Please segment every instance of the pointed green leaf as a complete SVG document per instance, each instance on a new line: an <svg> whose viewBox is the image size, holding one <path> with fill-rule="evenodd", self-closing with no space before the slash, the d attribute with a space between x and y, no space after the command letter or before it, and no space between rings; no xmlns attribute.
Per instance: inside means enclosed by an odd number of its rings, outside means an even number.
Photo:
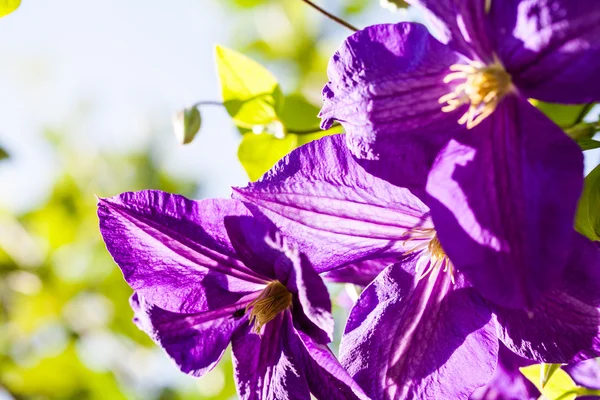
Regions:
<svg viewBox="0 0 600 400"><path fill-rule="evenodd" d="M0 17L6 16L16 10L19 6L21 2L21 0L0 0Z"/></svg>
<svg viewBox="0 0 600 400"><path fill-rule="evenodd" d="M526 378L533 383L546 399L551 400L574 400L577 396L578 387L569 375L563 370L559 368L555 370L555 371L543 387L542 387L541 383L545 374L542 364L538 364L520 368L520 370Z"/></svg>
<svg viewBox="0 0 600 400"><path fill-rule="evenodd" d="M540 379L541 379L540 383L541 387L545 387L547 383L556 371L560 368L561 364L554 364L542 363L541 366L541 375Z"/></svg>
<svg viewBox="0 0 600 400"><path fill-rule="evenodd" d="M547 116L558 125L564 128L569 127L578 122L577 119L583 111L590 108L588 104L570 105L548 103L536 100L530 100L534 105Z"/></svg>
<svg viewBox="0 0 600 400"><path fill-rule="evenodd" d="M249 133L244 135L241 143L238 149L238 157L249 177L253 181L257 180L267 171L280 159L294 149L297 145L297 135L287 135L282 138L277 138L271 134L267 133L255 134Z"/></svg>
<svg viewBox="0 0 600 400"><path fill-rule="evenodd" d="M216 61L224 105L227 111L238 126L251 129L255 125L263 125L274 121L283 102L283 96L279 85L275 77L264 67L242 54L233 50L218 46L216 46Z"/></svg>
<svg viewBox="0 0 600 400"><path fill-rule="evenodd" d="M597 165L585 179L583 192L579 202L578 208L575 220L575 227L577 231L586 236L591 240L600 241L600 165Z"/></svg>
<svg viewBox="0 0 600 400"><path fill-rule="evenodd" d="M583 151L590 150L598 148L600 148L600 141L595 140L586 138L585 139L581 139L576 141L577 143Z"/></svg>

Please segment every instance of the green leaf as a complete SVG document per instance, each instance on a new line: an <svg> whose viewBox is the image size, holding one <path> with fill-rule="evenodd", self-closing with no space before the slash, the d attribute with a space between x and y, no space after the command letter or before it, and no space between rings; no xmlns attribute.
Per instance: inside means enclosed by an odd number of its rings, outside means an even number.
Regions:
<svg viewBox="0 0 600 400"><path fill-rule="evenodd" d="M599 148L600 146L600 141L595 140L586 138L575 141L577 142L577 143L583 151Z"/></svg>
<svg viewBox="0 0 600 400"><path fill-rule="evenodd" d="M281 108L283 101L283 95L276 79L267 69L239 52L219 46L216 46L216 63L221 86L223 101L226 109L237 125L246 128L251 128L255 125L265 125L275 120L277 116L277 111Z"/></svg>
<svg viewBox="0 0 600 400"><path fill-rule="evenodd" d="M295 148L298 142L297 135L287 135L280 139L268 133L255 134L247 133L243 138L238 150L238 157L249 177L253 181L257 180L279 160Z"/></svg>
<svg viewBox="0 0 600 400"><path fill-rule="evenodd" d="M541 377L540 384L543 388L551 378L556 371L560 368L561 364L554 364L542 363L541 366Z"/></svg>
<svg viewBox="0 0 600 400"><path fill-rule="evenodd" d="M5 159L9 158L9 154L6 151L6 150L0 147L0 161Z"/></svg>
<svg viewBox="0 0 600 400"><path fill-rule="evenodd" d="M582 112L587 108L591 108L588 104L570 105L548 103L536 100L531 100L531 103L535 106L559 126L565 128L569 127L578 122L577 119Z"/></svg>
<svg viewBox="0 0 600 400"><path fill-rule="evenodd" d="M577 393L579 388L568 374L568 373L558 367L555 371L545 385L541 386L545 375L543 364L538 364L520 368L520 370L524 376L533 383L546 399L551 400L573 400L577 397Z"/></svg>
<svg viewBox="0 0 600 400"><path fill-rule="evenodd" d="M305 130L318 129L320 124L320 119L318 116L320 109L316 106L306 100L302 95L296 94L292 94L285 97L285 101L280 113L278 115L279 119L288 130Z"/></svg>
<svg viewBox="0 0 600 400"><path fill-rule="evenodd" d="M20 6L21 0L0 0L0 17L6 16L14 11Z"/></svg>
<svg viewBox="0 0 600 400"><path fill-rule="evenodd" d="M578 232L595 241L600 241L600 207L598 206L600 203L600 165L597 165L585 179L583 192L579 202L577 213L575 219L575 227Z"/></svg>

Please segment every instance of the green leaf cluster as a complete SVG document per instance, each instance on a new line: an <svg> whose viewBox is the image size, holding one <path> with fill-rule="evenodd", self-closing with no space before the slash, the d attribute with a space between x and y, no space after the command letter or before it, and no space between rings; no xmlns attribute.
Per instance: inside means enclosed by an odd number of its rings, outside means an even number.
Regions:
<svg viewBox="0 0 600 400"><path fill-rule="evenodd" d="M319 121L317 117L318 109L299 95L284 96L279 83L270 71L255 61L236 51L219 46L216 50L216 62L224 106L243 136L242 141L238 149L238 157L251 180L257 180L281 158L297 147L328 134L339 133L340 129L321 131L318 127Z"/></svg>

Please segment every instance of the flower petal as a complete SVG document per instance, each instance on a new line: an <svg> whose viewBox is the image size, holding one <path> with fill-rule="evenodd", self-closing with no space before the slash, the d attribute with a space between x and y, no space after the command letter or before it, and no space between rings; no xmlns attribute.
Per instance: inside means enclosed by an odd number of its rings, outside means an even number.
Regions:
<svg viewBox="0 0 600 400"><path fill-rule="evenodd" d="M98 200L98 216L100 220L100 230L109 251L121 269L127 283L150 303L169 311L190 313L207 311L234 303L242 297L263 287L265 280L240 261L231 245L222 220L227 215L245 215L249 213L242 203L231 200L215 200L193 201L184 197L157 191L142 191Z"/></svg>
<svg viewBox="0 0 600 400"><path fill-rule="evenodd" d="M490 382L484 387L479 388L471 395L470 400L512 400L516 399L523 400L535 400L539 398L540 392L536 389L535 385L531 382L520 372L519 368L533 364L534 362L519 356L515 354L500 343L498 357L498 365Z"/></svg>
<svg viewBox="0 0 600 400"><path fill-rule="evenodd" d="M137 325L162 346L183 372L199 377L213 368L218 363L231 340L233 333L240 327L248 324L248 317L244 314L245 308L255 296L249 296L235 303L223 308L207 312L194 314L180 314L167 311L146 302L144 298L136 294L131 299Z"/></svg>
<svg viewBox="0 0 600 400"><path fill-rule="evenodd" d="M405 250L406 232L414 227L423 225L428 208L407 189L400 188L367 173L355 160L346 148L343 135L336 135L306 144L285 157L259 181L241 189L234 189L234 196L257 206L267 215L284 235L298 245L301 252L308 254L317 272L321 273L367 258L379 258L391 254L402 254Z"/></svg>
<svg viewBox="0 0 600 400"><path fill-rule="evenodd" d="M431 197L428 203L441 245L455 265L480 292L487 299L507 307L531 307L544 292L555 285L562 275L573 237L573 220L582 185L583 166L581 150L562 131L526 101L514 95L504 99L495 113L465 135L452 141L441 151L429 176L427 190Z"/></svg>
<svg viewBox="0 0 600 400"><path fill-rule="evenodd" d="M494 308L498 322L498 335L507 347L521 356L541 362L556 363L572 363L600 356L600 251L596 245L578 234L560 287L549 292L532 311L506 309L498 307Z"/></svg>
<svg viewBox="0 0 600 400"><path fill-rule="evenodd" d="M288 340L286 344L290 352L295 355L295 359L302 363L306 378L312 394L318 399L331 400L369 399L359 386L350 376L347 371L343 368L327 346L317 343L309 336L300 331L288 331Z"/></svg>
<svg viewBox="0 0 600 400"><path fill-rule="evenodd" d="M461 276L457 276L456 285L452 284L449 274L440 270L432 271L431 275L413 283L412 276L402 269L414 270L418 257L414 256L403 263L394 264L381 273L375 281L362 292L350 315L340 347L340 361L372 399L467 399L474 389L487 383L492 376L497 360L498 342L489 310L485 303L472 288L467 288Z"/></svg>
<svg viewBox="0 0 600 400"><path fill-rule="evenodd" d="M512 75L515 83L524 96L552 102L567 103L586 103L600 100L600 84L597 78L600 72L600 9L596 0L506 0L492 2L490 30L496 42L496 50L502 62Z"/></svg>
<svg viewBox="0 0 600 400"><path fill-rule="evenodd" d="M567 365L562 367L573 379L577 385L591 389L600 390L600 367L599 360L594 359L590 359L575 364Z"/></svg>
<svg viewBox="0 0 600 400"><path fill-rule="evenodd" d="M492 0L407 0L408 3L420 6L425 8L426 14L434 29L433 33L436 38L450 47L473 60L488 62L492 61L493 49L488 33L488 14L486 10L486 2Z"/></svg>
<svg viewBox="0 0 600 400"><path fill-rule="evenodd" d="M327 280L331 282L346 283L350 283L361 286L366 286L374 280L380 272L390 265L397 261L397 257L386 258L371 260L367 260L359 262L337 269L328 272L322 275Z"/></svg>
<svg viewBox="0 0 600 400"><path fill-rule="evenodd" d="M287 285L291 290L297 294L297 303L293 307L293 317L295 322L314 339L319 343L326 344L333 340L334 324L334 320L331 311L332 306L328 290L322 279L315 271L305 255L298 252L288 250L286 253L287 259L292 262L293 272Z"/></svg>
<svg viewBox="0 0 600 400"><path fill-rule="evenodd" d="M390 176L382 176L386 179L403 181L400 186L423 185L428 168L437 152L455 132L463 129L457 122L464 110L444 114L437 99L453 91L451 85L443 82L445 76L450 72L449 66L464 59L433 38L424 26L414 23L401 23L370 26L348 37L331 59L328 69L329 82L323 90L322 127L329 127L335 119L344 126L348 145L353 154L362 159L375 160L386 155L388 164L394 159L397 168L393 171L386 171L384 167L375 170L380 173L388 172Z"/></svg>
<svg viewBox="0 0 600 400"><path fill-rule="evenodd" d="M233 338L232 347L234 368L237 387L240 398L244 400L283 400L310 399L309 389L306 381L305 372L302 368L298 368L298 362L285 344L293 327L290 314L286 312L280 314L266 325L261 336L250 332L249 328L242 332L238 332Z"/></svg>

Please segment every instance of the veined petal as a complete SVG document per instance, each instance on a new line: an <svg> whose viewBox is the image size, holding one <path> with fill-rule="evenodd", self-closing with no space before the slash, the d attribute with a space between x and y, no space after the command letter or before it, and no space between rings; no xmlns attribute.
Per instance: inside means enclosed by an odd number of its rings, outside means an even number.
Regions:
<svg viewBox="0 0 600 400"><path fill-rule="evenodd" d="M264 286L265 279L247 267L236 257L223 224L224 217L231 215L249 215L242 203L231 200L215 200L193 201L180 196L157 191L142 191L99 200L98 211L101 232L107 247L115 261L119 265L128 284L150 303L168 311L191 313L207 311L234 303L246 294L259 290Z"/></svg>
<svg viewBox="0 0 600 400"><path fill-rule="evenodd" d="M512 310L494 307L498 322L498 335L507 347L521 356L541 362L556 363L572 363L600 356L600 249L592 242L577 234L572 253L559 288L551 291L544 296L536 307L529 311L521 310Z"/></svg>
<svg viewBox="0 0 600 400"><path fill-rule="evenodd" d="M333 340L334 322L331 312L331 302L328 290L320 276L316 273L308 259L303 253L287 251L287 259L291 261L293 271L287 284L290 289L297 294L296 303L293 308L293 317L295 322L316 341L321 344L327 344Z"/></svg>
<svg viewBox="0 0 600 400"><path fill-rule="evenodd" d="M290 314L285 312L280 314L266 325L261 336L250 332L249 328L236 334L233 339L232 346L234 369L237 387L240 398L244 400L310 400L310 395L304 370L298 366L298 362L285 344L293 327Z"/></svg>
<svg viewBox="0 0 600 400"><path fill-rule="evenodd" d="M329 400L336 400L369 399L360 387L350 376L347 371L343 368L327 346L315 342L311 337L300 331L293 330L289 330L286 345L291 353L295 355L295 359L302 363L302 368L305 372L306 378L312 394L318 399Z"/></svg>
<svg viewBox="0 0 600 400"><path fill-rule="evenodd" d="M401 188L368 174L355 160L346 147L343 135L335 135L312 142L297 149L277 163L261 180L246 187L234 189L234 196L259 207L261 212L267 215L285 236L297 244L301 252L309 254L316 271L320 273L367 258L380 258L390 254L401 254L405 252L406 233L412 228L426 224L427 207L407 189Z"/></svg>
<svg viewBox="0 0 600 400"><path fill-rule="evenodd" d="M600 83L597 78L600 73L600 9L596 0L503 0L492 2L490 29L494 39L497 54L508 71L513 77L514 82L524 96L552 102L567 103L582 103L600 101Z"/></svg>
<svg viewBox="0 0 600 400"><path fill-rule="evenodd" d="M442 42L473 60L481 61L485 63L493 61L493 49L488 33L488 12L487 7L493 0L407 0L408 3L424 7L426 11L426 15L434 29L433 35ZM495 3L507 3L503 1L496 0Z"/></svg>
<svg viewBox="0 0 600 400"><path fill-rule="evenodd" d="M441 244L457 269L462 272L484 297L500 305L508 307L532 307L546 290L555 287L562 274L570 251L573 234L573 220L582 185L583 166L581 150L561 130L524 100L516 96L509 96L504 99L495 113L465 135L452 141L441 151L429 176L427 187L432 218Z"/></svg>
<svg viewBox="0 0 600 400"><path fill-rule="evenodd" d="M457 121L464 112L462 108L450 113L442 113L439 98L453 91L453 85L443 82L451 65L466 60L432 37L424 26L416 23L401 23L370 26L348 37L330 61L328 69L329 82L323 90L322 127L329 127L336 119L344 126L348 145L353 154L362 159L374 160L386 157L388 162L395 161L396 170L384 178L393 181L402 177L402 186L423 185L427 171L437 152L455 132L463 130ZM374 168L377 173L391 173L384 168Z"/></svg>
<svg viewBox="0 0 600 400"><path fill-rule="evenodd" d="M498 344L491 315L485 303L472 288L467 288L460 276L453 285L449 274L439 269L413 284L413 277L403 270L404 265L397 263L387 268L361 294L350 315L340 347L340 362L372 399L467 399L476 388L487 383L492 376L497 360ZM418 256L404 262L416 264ZM410 264L407 269L411 270L416 267Z"/></svg>
<svg viewBox="0 0 600 400"><path fill-rule="evenodd" d="M397 256L392 258L384 258L357 262L341 268L330 271L322 275L327 281L343 283L350 283L361 286L366 286L374 280L381 271L398 260Z"/></svg>
<svg viewBox="0 0 600 400"><path fill-rule="evenodd" d="M206 312L194 314L182 314L170 312L148 303L138 293L130 299L135 312L135 321L139 328L143 330L157 342L161 345L182 371L198 377L209 371L218 363L231 340L233 333L241 327L248 324L248 317L244 314L245 308L256 295L250 295L229 306Z"/></svg>

